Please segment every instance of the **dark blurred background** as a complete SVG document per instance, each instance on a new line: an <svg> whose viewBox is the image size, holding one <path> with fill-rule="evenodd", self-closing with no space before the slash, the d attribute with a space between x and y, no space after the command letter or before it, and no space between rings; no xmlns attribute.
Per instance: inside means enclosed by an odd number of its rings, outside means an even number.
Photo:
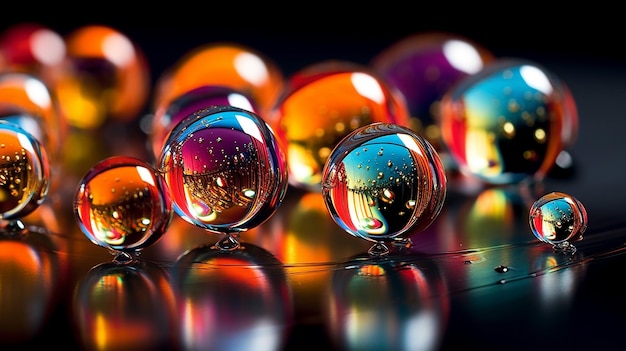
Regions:
<svg viewBox="0 0 626 351"><path fill-rule="evenodd" d="M121 4L92 2L78 7L56 2L44 5L14 3L12 11L4 11L0 23L0 30L19 22L28 21L46 24L63 35L83 25L98 23L112 26L127 34L143 48L148 56L153 74L158 75L188 50L198 45L216 41L234 41L256 48L277 61L287 74L308 64L325 59L343 59L365 63L381 50L396 41L411 34L430 31L441 31L459 34L482 44L500 56L519 56L530 59L563 58L589 61L590 65L599 60L626 63L626 55L621 45L623 34L619 9L586 7L551 8L541 3L524 4L504 3L496 5L416 3L384 2L377 3L297 2L289 4L224 2L188 3L183 0L170 3L135 7L128 3Z"/></svg>

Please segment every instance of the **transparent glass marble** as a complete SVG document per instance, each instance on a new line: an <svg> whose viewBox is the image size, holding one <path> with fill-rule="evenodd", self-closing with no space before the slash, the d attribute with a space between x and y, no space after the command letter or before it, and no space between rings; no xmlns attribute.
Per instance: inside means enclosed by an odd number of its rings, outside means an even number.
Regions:
<svg viewBox="0 0 626 351"><path fill-rule="evenodd" d="M149 137L154 156L158 158L168 133L183 119L197 110L214 106L234 106L257 113L259 112L257 105L251 98L240 92L229 87L218 85L203 85L182 94L170 102L157 107L150 124Z"/></svg>
<svg viewBox="0 0 626 351"><path fill-rule="evenodd" d="M269 111L284 88L284 76L282 70L272 59L250 47L238 43L226 42L215 42L198 46L186 53L176 62L158 77L154 91L154 108L160 105L166 104L186 92L205 85L219 85L229 87L243 93L255 101L258 105L260 115L264 116Z"/></svg>
<svg viewBox="0 0 626 351"><path fill-rule="evenodd" d="M268 119L276 132L287 153L290 183L294 186L309 191L320 192L323 167L331 151L341 139L356 129L371 123L381 122L409 126L409 114L403 97L393 90L367 67L346 61L324 61L306 67L293 74L288 82L288 88L276 104Z"/></svg>
<svg viewBox="0 0 626 351"><path fill-rule="evenodd" d="M444 167L434 147L424 138L407 127L386 123L374 123L357 129L345 137L330 154L323 171L322 182L322 192L328 211L335 222L349 234L375 243L368 252L374 255L385 255L389 253L388 243L410 245L408 236L428 228L439 214L443 206L447 187Z"/></svg>
<svg viewBox="0 0 626 351"><path fill-rule="evenodd" d="M285 197L288 185L286 158L271 128L262 118L253 112L232 106L215 106L197 111L177 124L166 140L158 162L158 169L164 176L173 200L175 212L188 222L210 232L224 235L215 245L224 250L236 250L239 246L239 234L264 222L274 213Z"/></svg>
<svg viewBox="0 0 626 351"><path fill-rule="evenodd" d="M27 215L33 212L45 201L49 189L50 167L47 154L45 149L36 138L16 124L0 119L0 233L4 235L22 235L28 231L22 220Z"/></svg>
<svg viewBox="0 0 626 351"><path fill-rule="evenodd" d="M109 120L123 122L135 121L147 103L151 88L150 66L141 47L125 34L114 28L107 26L91 24L76 29L65 36L67 51L67 60L66 71L57 83L54 90L56 91L69 124L77 128L96 129Z"/></svg>
<svg viewBox="0 0 626 351"><path fill-rule="evenodd" d="M83 233L94 244L108 249L115 257L113 262L120 263L135 262L143 249L157 241L166 231L172 217L172 203L164 180L154 167L142 160L127 156L112 156L99 162L88 171L80 181L75 194L73 206L75 217Z"/></svg>
<svg viewBox="0 0 626 351"><path fill-rule="evenodd" d="M400 90L405 97L411 116L411 128L427 138L437 150L441 150L441 137L438 123L439 117L439 103L444 94L456 84L461 79L478 72L489 62L493 62L496 58L493 53L481 44L457 34L442 32L421 32L402 38L377 54L371 61L370 65L392 86Z"/></svg>
<svg viewBox="0 0 626 351"><path fill-rule="evenodd" d="M529 212L529 221L530 227L535 237L541 241L552 245L555 250L574 254L576 249L572 243L583 239L583 234L588 226L588 218L586 210L583 204L576 198L568 194L560 192L552 192L543 196L533 203Z"/></svg>
<svg viewBox="0 0 626 351"><path fill-rule="evenodd" d="M463 79L441 99L441 128L443 141L461 171L490 184L516 183L530 179L541 181L553 166L559 154L573 139L577 116L572 108L573 99L570 92L558 77L543 67L528 60L514 59L501 59L487 65L482 71Z"/></svg>

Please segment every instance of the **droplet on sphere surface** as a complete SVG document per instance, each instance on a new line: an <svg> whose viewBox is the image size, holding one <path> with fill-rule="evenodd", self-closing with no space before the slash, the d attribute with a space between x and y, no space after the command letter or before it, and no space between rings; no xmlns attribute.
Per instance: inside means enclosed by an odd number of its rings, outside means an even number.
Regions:
<svg viewBox="0 0 626 351"><path fill-rule="evenodd" d="M436 218L442 209L446 194L446 180L445 171L440 158L432 145L425 139L408 128L394 124L384 123L374 123L355 130L340 141L330 155L324 168L322 180L322 192L326 205L333 220L349 234L377 243L371 248L379 255L386 255L385 244L426 229Z"/></svg>
<svg viewBox="0 0 626 351"><path fill-rule="evenodd" d="M530 227L535 237L541 241L552 245L555 249L572 252L576 250L572 243L583 239L583 235L588 225L588 219L586 210L584 206L579 200L572 196L561 192L552 192L543 196L533 203L529 212L529 219Z"/></svg>
<svg viewBox="0 0 626 351"><path fill-rule="evenodd" d="M575 136L577 115L570 92L560 79L545 68L527 60L513 59L501 59L487 65L483 70L462 80L441 99L441 122L442 140L461 171L474 176L487 183L494 184L516 183L526 179L542 180L555 163L560 152L572 143Z"/></svg>
<svg viewBox="0 0 626 351"><path fill-rule="evenodd" d="M286 160L273 132L263 119L253 112L232 106L216 106L199 110L186 118L176 125L166 140L158 162L159 171L163 174L170 190L175 212L191 224L215 233L228 235L246 231L266 221L276 210L283 200L288 186ZM235 249L237 245L227 238L229 249Z"/></svg>
<svg viewBox="0 0 626 351"><path fill-rule="evenodd" d="M171 199L164 180L151 165L137 158L125 156L112 156L99 162L86 173L79 183L74 200L74 213L80 228L89 240L95 244L109 249L119 255L119 260L130 260L143 249L157 241L165 232L170 223L172 214Z"/></svg>

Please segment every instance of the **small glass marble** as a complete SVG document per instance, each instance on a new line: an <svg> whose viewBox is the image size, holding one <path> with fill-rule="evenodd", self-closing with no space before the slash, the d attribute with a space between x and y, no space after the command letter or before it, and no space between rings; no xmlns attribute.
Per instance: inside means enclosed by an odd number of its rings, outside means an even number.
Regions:
<svg viewBox="0 0 626 351"><path fill-rule="evenodd" d="M172 217L172 203L163 178L152 166L143 160L127 156L112 156L99 162L86 173L78 185L73 204L74 213L80 228L89 240L96 245L107 248L115 257L113 262L127 264L136 261L142 250L157 241L166 231Z"/></svg>
<svg viewBox="0 0 626 351"><path fill-rule="evenodd" d="M552 192L543 196L533 203L529 212L529 221L530 227L535 237L541 241L552 245L555 251L559 251L572 254L576 252L576 248L572 243L583 239L583 234L587 227L588 218L586 210L582 203L574 197L565 193L559 192Z"/></svg>
<svg viewBox="0 0 626 351"><path fill-rule="evenodd" d="M50 166L46 150L35 137L18 125L8 121L0 119L0 234L12 236L24 234L28 231L22 219L37 209L47 197L50 184Z"/></svg>
<svg viewBox="0 0 626 351"><path fill-rule="evenodd" d="M225 251L239 249L239 234L263 223L274 213L285 197L288 185L286 158L270 126L258 115L253 112L233 106L214 106L199 110L179 122L170 133L164 145L158 161L158 168L166 180L173 202L174 211L184 220L209 232L224 235L214 246Z"/></svg>
<svg viewBox="0 0 626 351"><path fill-rule="evenodd" d="M442 162L433 146L424 138L407 127L386 123L374 123L355 130L338 143L331 153L322 173L322 192L328 211L335 222L349 234L376 243L370 248L369 253L376 256L387 255L390 251L387 244L391 243L397 246L411 246L409 235L422 231L431 225L442 209L446 194L446 176Z"/></svg>

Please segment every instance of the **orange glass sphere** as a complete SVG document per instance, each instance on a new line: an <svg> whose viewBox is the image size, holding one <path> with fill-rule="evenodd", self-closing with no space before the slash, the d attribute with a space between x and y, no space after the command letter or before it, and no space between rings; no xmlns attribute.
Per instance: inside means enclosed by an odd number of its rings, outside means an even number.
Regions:
<svg viewBox="0 0 626 351"><path fill-rule="evenodd" d="M156 85L154 106L161 106L190 90L203 86L210 85L217 86L221 85L238 91L252 98L258 105L260 114L264 116L277 99L284 86L284 76L278 65L263 54L253 49L237 43L211 43L193 49L185 55L160 77Z"/></svg>
<svg viewBox="0 0 626 351"><path fill-rule="evenodd" d="M149 64L142 49L125 34L111 27L99 25L88 25L77 29L65 37L68 60L68 71L58 84L57 91L65 114L70 124L80 128L91 129L99 127L108 119L127 121L135 120L147 103L151 86Z"/></svg>
<svg viewBox="0 0 626 351"><path fill-rule="evenodd" d="M5 72L0 74L0 119L7 119L18 115L22 117L17 123L39 141L44 146L52 164L56 164L61 159L62 143L68 132L66 122L60 108L59 102L54 94L44 82L36 76L25 73L15 73Z"/></svg>
<svg viewBox="0 0 626 351"><path fill-rule="evenodd" d="M319 62L305 68L291 76L286 90L267 119L287 151L290 184L310 191L321 191L322 170L326 161L332 150L342 138L358 128L376 122L384 122L407 126L409 122L409 113L404 98L396 92L366 67L348 62L336 61Z"/></svg>

